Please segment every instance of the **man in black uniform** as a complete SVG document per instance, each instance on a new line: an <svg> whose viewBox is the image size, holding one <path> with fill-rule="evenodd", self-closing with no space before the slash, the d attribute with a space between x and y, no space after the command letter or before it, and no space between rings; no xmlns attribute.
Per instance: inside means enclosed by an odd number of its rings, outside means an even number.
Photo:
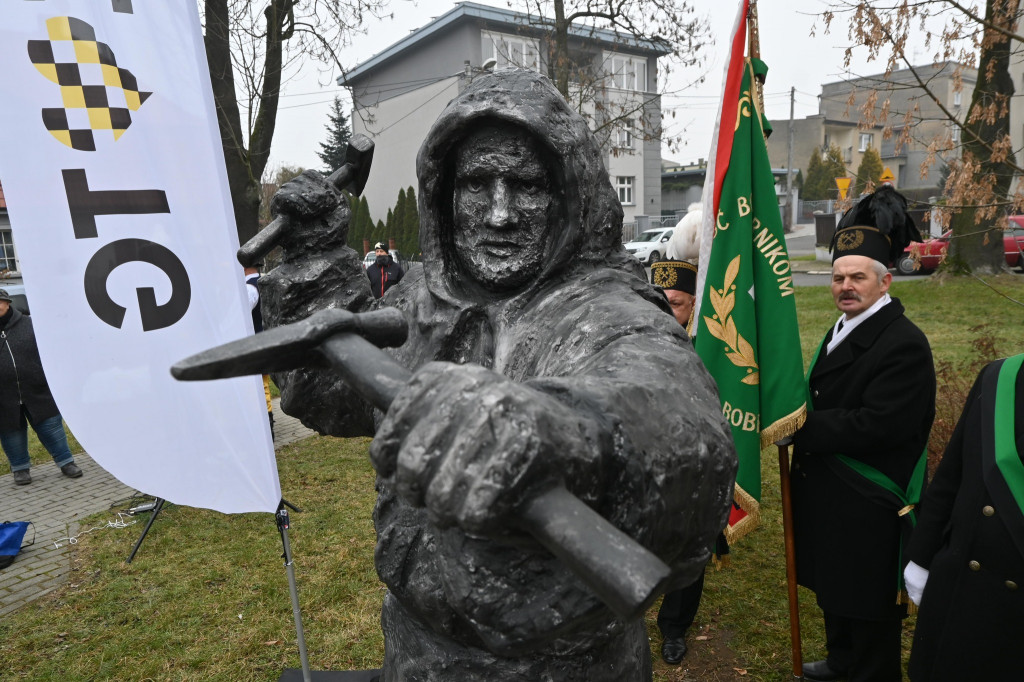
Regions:
<svg viewBox="0 0 1024 682"><path fill-rule="evenodd" d="M947 682L976 679L993 680L1019 679L1024 673L1024 648L1006 642L1009 633L1020 632L1024 601L1024 443L1024 354L991 363L982 371L968 397L963 412L922 504L920 519L909 546L910 563L905 571L908 592L920 606L908 672L913 682Z"/></svg>
<svg viewBox="0 0 1024 682"><path fill-rule="evenodd" d="M833 240L832 295L842 315L824 339L809 370L809 410L806 422L795 437L792 487L798 582L814 591L825 618L827 660L806 664L803 669L806 680L848 680L852 682L901 681L901 619L905 614L905 593L900 599L900 550L923 486L927 441L934 415L935 372L926 336L904 316L904 307L888 293L892 277L886 266L919 234L906 210L905 199L889 186L884 186L846 213Z"/></svg>

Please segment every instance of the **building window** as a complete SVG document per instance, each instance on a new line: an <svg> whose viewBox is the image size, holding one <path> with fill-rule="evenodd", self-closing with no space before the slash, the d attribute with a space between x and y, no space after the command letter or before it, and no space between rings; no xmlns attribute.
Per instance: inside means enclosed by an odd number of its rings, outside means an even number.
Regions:
<svg viewBox="0 0 1024 682"><path fill-rule="evenodd" d="M859 136L859 147L858 151L863 153L872 146L873 142L873 134L867 133L860 133Z"/></svg>
<svg viewBox="0 0 1024 682"><path fill-rule="evenodd" d="M616 181L616 186L619 200L622 205L630 205L634 204L634 197L633 193L634 181L634 177L630 176L617 176Z"/></svg>
<svg viewBox="0 0 1024 682"><path fill-rule="evenodd" d="M958 91L954 92L953 99L953 103L954 107L960 107L962 102L962 91Z"/></svg>
<svg viewBox="0 0 1024 682"><path fill-rule="evenodd" d="M525 37L483 31L482 36L482 57L484 61L492 58L496 60L498 68L515 66L540 71L539 51L537 41Z"/></svg>
<svg viewBox="0 0 1024 682"><path fill-rule="evenodd" d="M0 272L7 271L15 272L19 270L12 235L12 231L8 228L4 228L0 227Z"/></svg>
<svg viewBox="0 0 1024 682"><path fill-rule="evenodd" d="M961 140L961 128L957 125L953 125L951 132L951 137L953 144L959 144Z"/></svg>
<svg viewBox="0 0 1024 682"><path fill-rule="evenodd" d="M639 57L629 57L612 53L605 53L605 65L606 73L611 76L611 83L612 87L622 90L645 92L648 88L647 77L647 59Z"/></svg>
<svg viewBox="0 0 1024 682"><path fill-rule="evenodd" d="M616 135L615 147L622 149L633 149L633 125L631 121L627 121L621 126L617 128Z"/></svg>

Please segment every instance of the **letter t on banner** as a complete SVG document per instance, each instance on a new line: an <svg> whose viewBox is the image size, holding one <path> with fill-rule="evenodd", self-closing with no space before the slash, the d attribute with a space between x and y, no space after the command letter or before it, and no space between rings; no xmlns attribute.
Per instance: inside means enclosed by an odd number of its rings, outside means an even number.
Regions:
<svg viewBox="0 0 1024 682"><path fill-rule="evenodd" d="M0 171L46 376L60 410L79 441L99 464L130 486L178 503L230 513L277 510L281 495L260 378L186 384L173 380L168 369L175 360L253 332L241 268L234 259L238 244L198 13L194 0L151 2L44 1L2 3L4 38L0 43L0 69L6 100L0 111Z"/></svg>

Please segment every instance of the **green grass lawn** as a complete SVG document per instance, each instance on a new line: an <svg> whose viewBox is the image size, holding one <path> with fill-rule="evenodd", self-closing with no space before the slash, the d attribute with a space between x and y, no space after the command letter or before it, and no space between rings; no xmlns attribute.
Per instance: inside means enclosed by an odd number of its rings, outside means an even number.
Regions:
<svg viewBox="0 0 1024 682"><path fill-rule="evenodd" d="M279 537L270 514L227 515L171 505L162 513L133 564L123 563L142 526L91 533L75 546L72 578L66 587L0 620L0 678L34 680L175 680L274 681L284 667L300 666ZM311 662L314 669L356 669L378 667L384 654L378 614L384 590L373 569L373 473L366 455L369 439L336 439L315 437L277 452L284 496L306 510L292 516L291 536ZM791 679L777 456L772 451L763 459L762 527L733 548L731 567L718 571L709 568L697 626L729 631L729 645L749 680L780 682ZM896 280L893 290L930 339L936 359L961 367L972 359L972 340L986 333L1004 355L1024 351L1024 309L973 279ZM805 363L836 314L827 287L797 288L796 295ZM814 660L824 653L820 615L809 592L801 592L805 660ZM1024 302L1024 277L1005 275L989 283L1012 298ZM684 680L677 671L656 663L656 682ZM651 611L649 622L655 652L660 641ZM32 460L39 462L50 459L36 443ZM112 514L103 514L83 523L83 528L107 520Z"/></svg>

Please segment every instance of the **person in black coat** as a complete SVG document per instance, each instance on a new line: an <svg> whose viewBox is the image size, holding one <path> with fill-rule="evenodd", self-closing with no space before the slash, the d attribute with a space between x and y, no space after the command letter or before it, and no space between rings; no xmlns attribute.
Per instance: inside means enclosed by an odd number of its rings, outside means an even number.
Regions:
<svg viewBox="0 0 1024 682"><path fill-rule="evenodd" d="M11 306L11 299L6 290L0 289L0 444L10 463L15 485L31 484L27 434L27 425L31 424L37 435L64 475L73 478L82 477L82 472L75 462L69 448L61 416L47 384L37 346L31 319Z"/></svg>
<svg viewBox="0 0 1024 682"><path fill-rule="evenodd" d="M935 375L929 344L924 334L905 316L902 304L888 293L892 277L885 264L906 246L906 220L913 224L900 208L902 197L884 187L847 214L834 239L832 294L842 316L825 338L809 370L809 410L805 424L795 435L791 479L798 583L814 591L825 620L827 659L803 666L806 680L901 681L901 619L907 609L897 601L900 590L900 549L925 475L925 449L934 415ZM887 219L881 220L874 213L888 210ZM893 214L903 222L893 230Z"/></svg>
<svg viewBox="0 0 1024 682"><path fill-rule="evenodd" d="M375 299L381 298L387 290L399 282L404 277L404 271L394 260L383 243L379 242L374 246L376 257L375 262L366 268L366 273L369 280L372 294Z"/></svg>
<svg viewBox="0 0 1024 682"><path fill-rule="evenodd" d="M911 560L906 570L908 589L920 606L908 670L912 682L958 682L964 680L1010 680L1024 677L1024 649L1018 642L1006 643L1012 632L1020 633L1024 616L1024 506L1024 420L1024 354L989 364L980 374L969 394L961 417L922 504L921 513L907 552Z"/></svg>

